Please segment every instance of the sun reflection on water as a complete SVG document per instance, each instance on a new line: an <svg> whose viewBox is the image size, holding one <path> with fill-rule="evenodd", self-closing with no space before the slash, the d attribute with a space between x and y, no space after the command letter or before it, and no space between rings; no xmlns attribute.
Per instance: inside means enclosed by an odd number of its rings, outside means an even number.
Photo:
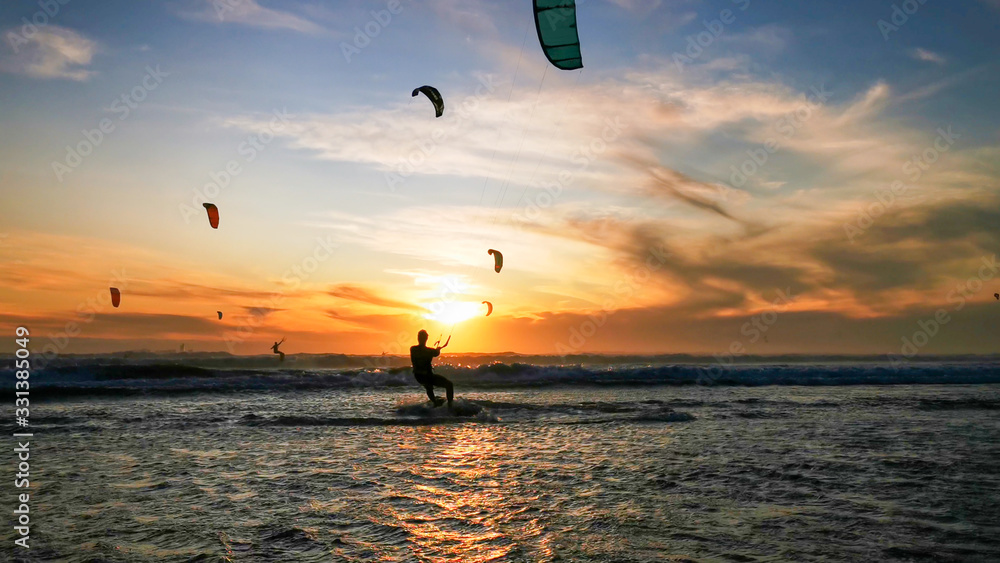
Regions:
<svg viewBox="0 0 1000 563"><path fill-rule="evenodd" d="M408 532L413 556L422 560L438 562L480 562L500 560L509 555L516 543L500 530L499 524L520 511L511 495L511 488L504 483L498 463L500 445L491 427L468 427L448 431L437 429L417 429L408 434L409 442L400 446L420 449L425 454L420 464L412 470L414 474L408 490L395 492L409 501L386 507L386 516ZM539 533L528 528L527 533Z"/></svg>

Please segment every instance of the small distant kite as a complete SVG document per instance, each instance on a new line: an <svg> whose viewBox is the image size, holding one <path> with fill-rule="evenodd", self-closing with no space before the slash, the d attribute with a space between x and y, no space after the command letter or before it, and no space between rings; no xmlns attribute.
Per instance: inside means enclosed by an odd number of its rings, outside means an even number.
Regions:
<svg viewBox="0 0 1000 563"><path fill-rule="evenodd" d="M110 291L111 295L112 303L115 308L119 308L121 297L119 289L111 286Z"/></svg>
<svg viewBox="0 0 1000 563"><path fill-rule="evenodd" d="M486 315L484 316L490 316L493 311L493 306L491 302L487 301L483 301L482 303L486 305L487 305L488 309Z"/></svg>
<svg viewBox="0 0 1000 563"><path fill-rule="evenodd" d="M416 97L419 93L423 93L432 103L435 109L436 117L442 117L444 109L444 101L439 91L435 87L425 85L412 90L412 97Z"/></svg>
<svg viewBox="0 0 1000 563"><path fill-rule="evenodd" d="M223 314L222 311L217 311L219 321L220 320L223 318Z"/></svg>
<svg viewBox="0 0 1000 563"><path fill-rule="evenodd" d="M495 270L498 274L501 270L503 265L503 257L501 252L493 249L489 249L488 252L489 255L493 255L495 259Z"/></svg>
<svg viewBox="0 0 1000 563"><path fill-rule="evenodd" d="M206 208L210 225L213 229L217 229L219 224L219 211L216 205L209 203L205 203L202 205Z"/></svg>
<svg viewBox="0 0 1000 563"><path fill-rule="evenodd" d="M994 295L997 300L1000 300L1000 293L995 293Z"/></svg>

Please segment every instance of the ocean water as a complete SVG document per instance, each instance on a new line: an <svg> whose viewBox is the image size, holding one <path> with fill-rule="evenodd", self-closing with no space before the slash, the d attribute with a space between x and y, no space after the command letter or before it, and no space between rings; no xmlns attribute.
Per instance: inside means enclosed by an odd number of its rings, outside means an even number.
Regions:
<svg viewBox="0 0 1000 563"><path fill-rule="evenodd" d="M923 365L898 374L862 365L750 365L694 386L697 370L677 366L519 367L507 364L443 370L455 379L463 417L423 406L424 396L407 372L368 369L198 370L160 364L110 367L81 362L36 373L32 412L31 552L13 551L10 509L6 513L0 558L13 552L19 561L429 561L1000 561L1000 389L993 364Z"/></svg>

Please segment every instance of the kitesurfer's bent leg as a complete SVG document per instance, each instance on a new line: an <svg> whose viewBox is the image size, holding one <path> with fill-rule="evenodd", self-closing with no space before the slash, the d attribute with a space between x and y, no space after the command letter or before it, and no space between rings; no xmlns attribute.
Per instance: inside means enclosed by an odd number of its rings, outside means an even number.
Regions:
<svg viewBox="0 0 1000 563"><path fill-rule="evenodd" d="M434 384L433 380L433 376L424 376L417 378L418 383L424 387L428 397L433 405L440 406L444 400L436 398L433 388Z"/></svg>
<svg viewBox="0 0 1000 563"><path fill-rule="evenodd" d="M453 384L447 379L440 375L434 374L432 377L432 383L434 386L443 387L446 389L446 394L449 407L452 405L453 399ZM427 386L430 388L430 385Z"/></svg>
<svg viewBox="0 0 1000 563"><path fill-rule="evenodd" d="M431 402L437 404L437 400L434 394L433 387L432 383L425 383L424 386L427 394Z"/></svg>
<svg viewBox="0 0 1000 563"><path fill-rule="evenodd" d="M279 351L278 353L279 355L279 362L283 362L285 357L285 355L284 353Z"/></svg>

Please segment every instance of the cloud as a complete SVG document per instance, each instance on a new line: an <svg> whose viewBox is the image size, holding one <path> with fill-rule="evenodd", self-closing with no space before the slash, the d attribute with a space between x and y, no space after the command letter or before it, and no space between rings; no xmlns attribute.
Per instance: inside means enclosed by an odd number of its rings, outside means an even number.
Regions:
<svg viewBox="0 0 1000 563"><path fill-rule="evenodd" d="M608 0L611 2L631 12L637 13L645 15L654 11L662 5L662 0Z"/></svg>
<svg viewBox="0 0 1000 563"><path fill-rule="evenodd" d="M542 96L534 84L520 88L507 100L501 87L488 78L480 78L493 91L484 91L477 80L467 79L460 84L441 86L449 92L447 118L428 126L425 115L404 104L386 107L354 107L327 114L302 115L280 133L295 148L307 150L319 159L371 165L383 174L388 184L418 175L440 175L460 177L490 177L496 162L536 162L536 168L519 167L511 183L524 185L537 178L552 179L567 171L574 175L573 189L590 187L618 191L631 180L646 176L629 169L630 178L623 182L622 167L605 153L594 156L587 145L610 147L618 151L641 150L649 137L663 150L696 142L701 136L726 127L746 127L753 122L768 125L802 107L804 95L780 84L746 80L708 84L686 84L685 79L699 80L693 71L682 77L662 67L651 71L625 71L623 79L609 80L585 91L557 78L548 83ZM248 115L230 118L225 124L253 132L266 123L261 117Z"/></svg>
<svg viewBox="0 0 1000 563"><path fill-rule="evenodd" d="M765 332L758 330L761 312L776 310L769 305L778 295L773 291L766 294L767 304L754 313L720 317L696 316L672 306L622 309L606 316L602 313L548 313L535 323L519 319L497 319L494 324L500 325L485 338L509 349L532 351L548 350L538 345L583 344L575 351L585 353L613 353L627 350L648 353L730 354L731 343L741 342L747 355L800 354L844 354L847 349L856 354L900 354L901 336L911 336L919 327L916 322L933 318L936 307L945 306L952 319L920 354L961 353L991 354L995 352L994 333L984 327L991 327L991 303L971 302L961 311L954 311L954 305L940 302L881 318L856 318L833 311L795 311L800 297L793 293L790 308L777 307L775 321ZM582 327L596 319L606 319L593 336L574 341L572 335L579 339Z"/></svg>
<svg viewBox="0 0 1000 563"><path fill-rule="evenodd" d="M274 313L284 311L287 309L282 309L266 307L258 307L260 306L250 307L244 306L243 309L250 315L258 319L264 319Z"/></svg>
<svg viewBox="0 0 1000 563"><path fill-rule="evenodd" d="M99 313L95 315L91 325L88 325L88 337L98 337L102 336L113 339L127 334L130 339L149 337L164 338L176 335L188 335L211 334L217 331L219 327L210 320L200 317L170 314L129 313L117 311L113 313Z"/></svg>
<svg viewBox="0 0 1000 563"><path fill-rule="evenodd" d="M812 288L807 276L808 266L790 257L777 259L768 249L778 245L774 240L764 241L756 237L716 238L694 244L676 229L655 222L631 221L618 224L621 236L604 237L606 246L617 254L620 271L631 272L649 265L651 257L657 257L660 263L653 273L670 287L670 292L681 297L673 301L674 306L697 314L708 314L718 310L737 308L752 301L751 297L779 288L791 287L796 293ZM567 236L578 236L579 232L593 229L585 222L577 222Z"/></svg>
<svg viewBox="0 0 1000 563"><path fill-rule="evenodd" d="M423 308L417 306L406 302L395 300L381 296L372 291L356 285L346 284L343 284L332 287L328 292L329 295L342 299L360 302L388 308L422 312Z"/></svg>
<svg viewBox="0 0 1000 563"><path fill-rule="evenodd" d="M906 100L886 80L873 79L865 87L814 101L811 85L793 87L772 76L751 76L752 61L745 55L706 58L703 63L676 73L669 61L644 58L633 68L610 71L584 87L550 70L541 89L542 69L526 59L508 100L508 85L483 78L492 88L477 96L478 77L450 74L435 83L448 93L446 118L435 120L418 104L372 104L301 115L280 133L288 144L315 159L361 165L359 192L385 190L383 173L402 173L401 163L408 163L407 180L478 178L465 200L407 189L399 192L403 206L370 208L363 214L329 214L308 227L326 227L366 256L357 263L370 274L357 283L328 286L334 278L323 278L301 302L281 304L291 312L267 319L319 334L329 326L362 334L367 325L389 333L421 310L422 292L439 283L370 285L366 282L387 272L379 264L438 277L450 275L480 286L469 292L509 304L516 332L497 346L548 346L546 341L530 343L524 335L554 334L552 328L531 328L531 320L578 321L570 316L615 296L613 306L655 333L637 335L654 350L671 335L667 323L726 328L762 306L779 289L792 288L799 314L856 329L858 318L888 318L934 300L956 275L964 275L986 250L1000 245L993 227L1000 218L992 197L997 190L996 147L977 147L978 157L956 145L911 183L902 166L933 145L936 125L910 125L895 102ZM270 297L273 280L240 280L143 269L147 281L134 281L129 295L161 298L145 302L159 307L169 299L213 314L218 299L247 304ZM521 210L474 204L484 177L525 187L528 201L566 172L573 180L524 225L508 219ZM843 226L897 178L912 188L853 245L845 239ZM74 277L55 259L2 272L4 286L35 287ZM615 295L616 284L634 275L649 259L652 248L669 256L662 266L628 297ZM743 190L724 186L732 170L753 157L761 153ZM258 115L238 115L225 121L228 126L253 131L266 124ZM503 276L496 276L484 249L500 247L508 257ZM779 49L785 36L774 29L755 40ZM628 346L628 340L609 337L607 346ZM107 292L100 275L93 286ZM777 150L760 152L773 139Z"/></svg>
<svg viewBox="0 0 1000 563"><path fill-rule="evenodd" d="M72 30L54 25L41 27L33 36L20 42L13 42L11 47L14 53L4 56L0 63L0 70L45 79L65 79L84 82L94 75L94 71L82 68L90 64L98 49L97 43ZM23 39L18 33L11 32L8 34Z"/></svg>
<svg viewBox="0 0 1000 563"><path fill-rule="evenodd" d="M909 128L882 113L898 98L886 81L876 81L852 97L834 96L823 84L801 90L774 81L742 76L725 79L690 69L675 73L668 61L626 71L584 90L560 83L546 84L545 96L517 88L509 103L503 94L476 98L477 109L428 128L404 108L359 108L330 115L309 115L288 134L293 146L311 150L318 158L372 164L385 173L395 170L393 162L424 146L423 163L410 169L412 175L486 176L494 148L497 161L539 163L536 176L513 177L538 193L527 180L534 177L550 183L566 170L573 175L563 194L531 220L517 226L494 223L495 209L468 206L421 206L379 217L337 217L330 223L355 244L433 264L440 271L482 264L482 241L510 240L508 269L529 277L551 306L568 308L601 301L606 291L647 258L649 244L664 244L675 256L636 299L649 306L684 300L693 315L733 315L760 302L762 294L788 286L805 295L802 307L835 310L849 316L886 315L943 284L946 272L927 268L927 255L956 268L985 248L964 236L952 241L936 238L950 229L989 221L949 210L948 205L968 199L968 186L980 186L981 194L998 189L995 172L954 147L923 173L918 188L899 198L893 211L869 231L864 250L851 249L842 225L855 219L859 208L872 203L874 190L883 190L894 181L904 179L901 166L933 144L936 133ZM717 182L771 140L778 147L743 190ZM621 212L616 220L594 218L593 205L579 203L579 191L612 195ZM608 122L622 116L622 134L602 137ZM923 222L911 227L902 212L917 207ZM913 229L915 238L890 240L892 230ZM442 238L454 241L446 257L434 250ZM605 145L605 151L584 157L580 147ZM232 125L253 130L257 122L234 117Z"/></svg>
<svg viewBox="0 0 1000 563"><path fill-rule="evenodd" d="M991 70L994 65L990 62L961 72L924 86L902 95L898 96L898 101L907 101L923 99L934 95L941 91L956 85L967 79L975 77L980 74Z"/></svg>
<svg viewBox="0 0 1000 563"><path fill-rule="evenodd" d="M274 295L273 291L249 289L222 288L187 282L182 282L170 279L164 279L155 281L137 281L129 291L130 295L161 298L174 300L181 299L199 299L220 300L232 297L247 299L265 299Z"/></svg>
<svg viewBox="0 0 1000 563"><path fill-rule="evenodd" d="M792 32L787 28L773 24L769 24L738 33L734 33L721 36L721 42L730 45L739 52L770 53L776 53L784 50L791 41L793 36Z"/></svg>
<svg viewBox="0 0 1000 563"><path fill-rule="evenodd" d="M666 256L633 296L640 301L618 300L617 307L666 306L697 317L726 316L753 311L768 294L787 289L799 296L797 306L804 311L825 311L858 318L888 317L923 303L940 302L954 284L976 274L984 258L992 255L1000 242L995 226L1000 220L1000 197L971 197L966 200L945 200L915 205L899 203L883 215L853 244L845 238L843 224L816 216L812 222L793 223L786 220L776 227L741 236L699 236L677 225L640 217L599 218L555 217L531 226L533 233L601 248L611 254L590 252L602 266L602 272L591 271L596 293L586 301L599 303L636 272L644 269L652 257ZM559 247L559 243L547 242L544 246Z"/></svg>
<svg viewBox="0 0 1000 563"><path fill-rule="evenodd" d="M1000 219L1000 199L994 195L972 199L948 199L920 204L892 206L852 243L846 239L841 225L813 228L808 243L801 239L790 243L788 252L810 266L815 290L839 294L848 299L836 305L844 311L853 309L869 315L891 315L906 307L941 299L956 282L963 281L976 273L983 258L993 254L1000 240L994 226Z"/></svg>
<svg viewBox="0 0 1000 563"><path fill-rule="evenodd" d="M946 61L945 57L937 53L921 48L915 48L910 53L913 58L920 61L938 64L944 64Z"/></svg>
<svg viewBox="0 0 1000 563"><path fill-rule="evenodd" d="M700 209L704 210L733 221L739 221L718 203L708 198L705 194L718 193L718 190L701 182L696 181L674 170L662 166L658 163L641 157L636 154L624 153L618 153L617 158L647 174L649 179L650 193L678 200Z"/></svg>
<svg viewBox="0 0 1000 563"><path fill-rule="evenodd" d="M263 7L255 0L203 0L196 8L179 12L181 16L195 21L221 23L230 23L263 29L284 29L306 34L316 35L325 32L324 28L312 22L288 12Z"/></svg>
<svg viewBox="0 0 1000 563"><path fill-rule="evenodd" d="M493 5L477 0L428 0L427 4L431 11L441 20L457 29L462 29L481 40L485 37L493 38L497 36L498 32L495 22L497 18Z"/></svg>

